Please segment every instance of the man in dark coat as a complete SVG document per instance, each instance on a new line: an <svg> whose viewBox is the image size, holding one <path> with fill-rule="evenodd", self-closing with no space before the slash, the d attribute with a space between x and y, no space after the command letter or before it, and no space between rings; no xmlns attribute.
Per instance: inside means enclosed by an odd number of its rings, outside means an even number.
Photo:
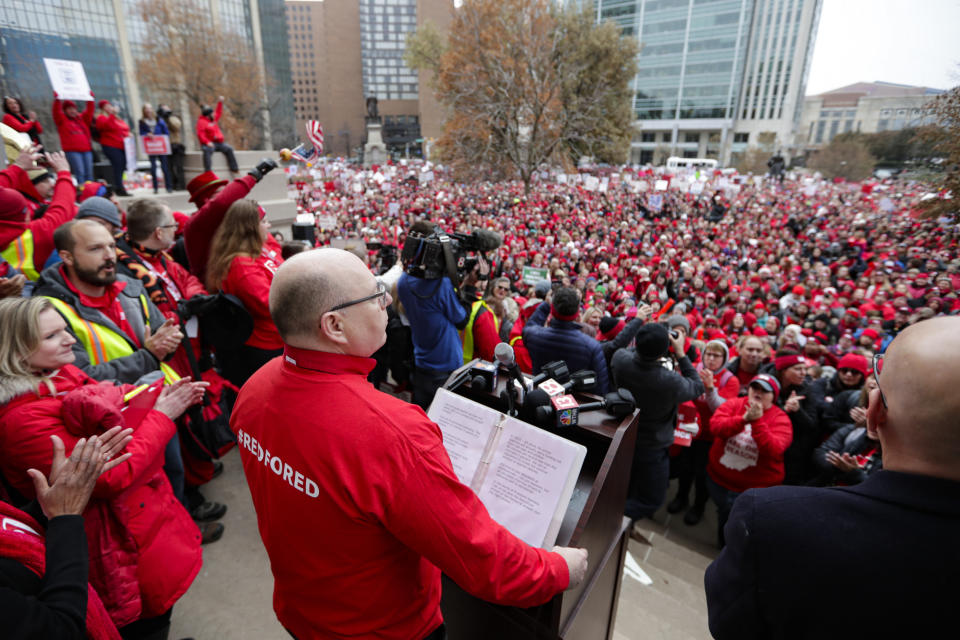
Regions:
<svg viewBox="0 0 960 640"><path fill-rule="evenodd" d="M894 340L885 354L878 387L870 393L866 427L880 440L884 467L857 486L836 488L778 487L747 491L736 500L725 531L727 545L705 574L710 631L715 639L933 637L954 626L955 589L951 587L960 571L960 480L960 429L955 418L960 411L960 396L955 391L960 381L960 317L937 317L909 327Z"/></svg>
<svg viewBox="0 0 960 640"><path fill-rule="evenodd" d="M534 374L538 374L544 364L558 359L565 361L570 371L575 371L585 369L595 371L597 378L596 391L601 394L609 392L609 378L606 361L601 344L595 339L583 333L578 322L580 304L579 293L573 287L560 287L553 293L552 302L542 302L524 326L523 341L531 357ZM548 326L543 325L551 313L553 317Z"/></svg>
<svg viewBox="0 0 960 640"><path fill-rule="evenodd" d="M673 435L677 420L678 404L698 397L705 392L702 381L684 352L684 336L677 332L675 339L662 324L650 324L642 327L636 336L635 349L620 349L612 356L611 369L615 385L627 389L633 394L639 409L637 438L625 512L632 520L652 516L664 501L669 482L669 448L673 442ZM680 373L664 368L662 360L671 348L678 357L675 362Z"/></svg>

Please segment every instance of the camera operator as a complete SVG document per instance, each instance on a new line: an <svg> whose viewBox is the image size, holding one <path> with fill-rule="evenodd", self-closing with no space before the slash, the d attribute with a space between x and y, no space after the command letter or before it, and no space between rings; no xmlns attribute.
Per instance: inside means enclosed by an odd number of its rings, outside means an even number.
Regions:
<svg viewBox="0 0 960 640"><path fill-rule="evenodd" d="M409 320L414 348L413 402L426 410L429 406L437 390L446 380L451 372L463 364L463 348L458 331L466 326L469 319L468 313L457 294L452 281L447 277L421 278L404 271L397 283L397 293ZM436 231L430 222L420 221L411 226L410 235L428 238ZM465 292L476 286L483 263L479 262L463 281Z"/></svg>
<svg viewBox="0 0 960 640"><path fill-rule="evenodd" d="M668 450L673 442L673 433L677 420L678 404L698 398L705 390L703 383L684 351L684 336L677 332L671 333L661 324L647 324L640 329L635 340L635 348L617 350L611 362L611 370L616 386L627 389L634 395L639 409L637 436L625 513L632 520L652 516L664 501L669 483L669 461ZM676 372L667 369L662 361L668 354L672 350Z"/></svg>

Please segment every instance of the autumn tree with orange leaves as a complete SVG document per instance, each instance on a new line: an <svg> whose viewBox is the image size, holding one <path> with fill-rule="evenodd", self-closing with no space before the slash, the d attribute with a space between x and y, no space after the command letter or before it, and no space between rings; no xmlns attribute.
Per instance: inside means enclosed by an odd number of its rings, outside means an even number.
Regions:
<svg viewBox="0 0 960 640"><path fill-rule="evenodd" d="M408 38L405 59L410 68L432 70L436 95L448 112L443 134L437 142L441 159L462 178L501 179L519 178L528 186L538 168L546 164L567 164L587 155L601 162L625 162L633 133L630 82L635 73L636 41L621 36L620 28L609 21L598 25L591 9L564 8L549 0L465 0L456 13L445 41L431 27L422 27Z"/></svg>

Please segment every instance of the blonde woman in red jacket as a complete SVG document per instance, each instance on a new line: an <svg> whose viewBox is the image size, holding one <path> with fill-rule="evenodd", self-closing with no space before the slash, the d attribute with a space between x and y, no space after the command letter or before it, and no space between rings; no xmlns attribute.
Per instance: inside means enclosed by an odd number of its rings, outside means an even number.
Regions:
<svg viewBox="0 0 960 640"><path fill-rule="evenodd" d="M205 383L186 380L166 388L137 424L126 450L130 457L99 477L84 515L90 562L89 577L114 623L126 637L167 627L173 605L186 591L201 568L200 531L175 496L163 471L165 445L176 432L173 420L202 398ZM132 386L97 382L69 363L75 359L71 347L75 341L61 316L45 297L0 299L0 403L0 473L24 499L34 498L35 488L28 469L49 475L53 459L50 436L57 435L68 450L72 450L80 439L100 434L134 419L120 411Z"/></svg>
<svg viewBox="0 0 960 640"><path fill-rule="evenodd" d="M217 353L224 376L239 387L258 369L267 362L282 353L283 342L272 320L269 309L269 290L276 270L284 260L271 249L268 242L270 225L257 203L248 199L235 201L229 208L212 240L207 271L207 289L211 292L220 291L238 297L253 318L253 331L242 347L236 353Z"/></svg>
<svg viewBox="0 0 960 640"><path fill-rule="evenodd" d="M710 433L715 439L709 454L707 486L711 497L718 506L719 543L724 546L723 530L736 497L748 489L780 485L784 478L784 453L792 441L793 436L791 422L787 414L773 403L781 389L775 377L760 373L749 382L747 396L728 400L717 409L710 420Z"/></svg>
<svg viewBox="0 0 960 640"><path fill-rule="evenodd" d="M121 196L131 195L125 190L123 183L123 174L126 168L126 154L124 140L131 134L128 124L117 116L118 108L107 100L100 100L98 104L102 112L96 119L96 126L100 136L100 144L112 167L114 192Z"/></svg>

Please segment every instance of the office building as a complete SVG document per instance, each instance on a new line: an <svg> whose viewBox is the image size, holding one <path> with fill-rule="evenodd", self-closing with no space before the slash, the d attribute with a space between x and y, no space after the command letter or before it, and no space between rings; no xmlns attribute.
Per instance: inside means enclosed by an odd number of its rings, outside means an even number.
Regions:
<svg viewBox="0 0 960 640"><path fill-rule="evenodd" d="M137 121L143 101L149 99L148 90L138 83L136 64L146 30L139 18L137 0L74 0L68 3L48 3L23 0L5 0L0 6L0 87L5 95L18 95L28 108L36 111L46 131L44 141L51 149L60 146L51 115L52 90L43 65L44 57L77 60L82 63L90 85L97 97L110 99L120 107L122 116L133 126ZM283 0L195 0L208 9L213 25L239 35L246 40L272 82L269 99L269 135L263 143L269 147L273 138L280 140L293 129L293 110ZM191 113L184 119L186 143L196 145L191 129L198 113Z"/></svg>
<svg viewBox="0 0 960 640"><path fill-rule="evenodd" d="M787 158L799 148L795 139L822 0L592 0L599 20L614 20L628 36L635 37L641 45L638 57L638 71L633 80L636 135L631 147L631 162L662 164L668 156L716 158L723 164L733 164L752 146L771 152L781 150Z"/></svg>
<svg viewBox="0 0 960 640"><path fill-rule="evenodd" d="M442 127L442 112L426 81L428 75L408 69L402 59L408 33L427 20L444 32L452 19L453 0L288 0L286 6L293 94L297 121L296 129L303 141L305 121L315 118L324 128L326 154L349 157L356 156L366 140L366 98L377 97L384 143L392 154L420 155L422 139L438 137Z"/></svg>
<svg viewBox="0 0 960 640"><path fill-rule="evenodd" d="M801 125L802 141L806 149L814 150L830 142L837 134L850 132L869 133L900 130L935 123L935 116L930 113L926 105L944 90L882 82L860 82L805 98Z"/></svg>

